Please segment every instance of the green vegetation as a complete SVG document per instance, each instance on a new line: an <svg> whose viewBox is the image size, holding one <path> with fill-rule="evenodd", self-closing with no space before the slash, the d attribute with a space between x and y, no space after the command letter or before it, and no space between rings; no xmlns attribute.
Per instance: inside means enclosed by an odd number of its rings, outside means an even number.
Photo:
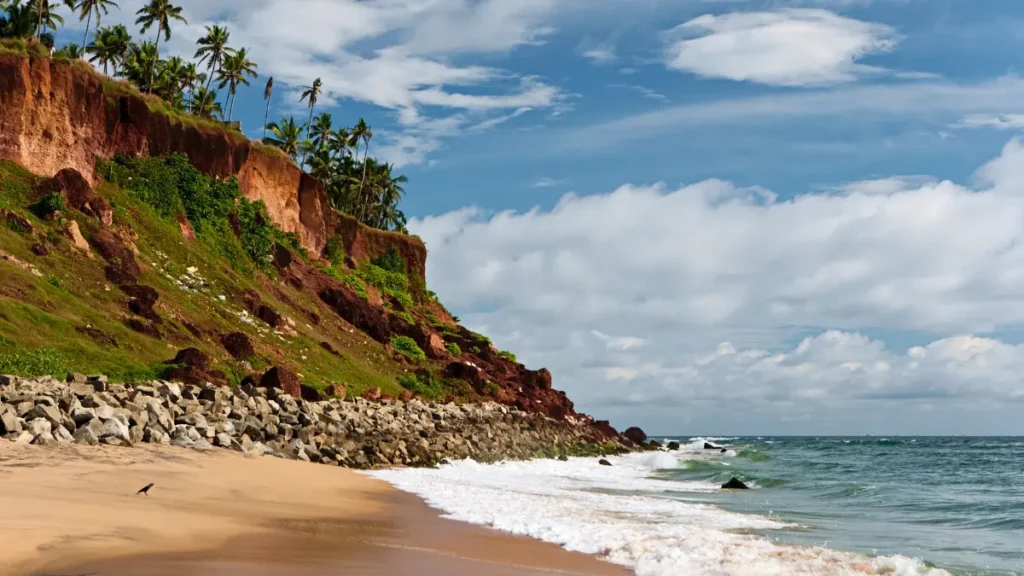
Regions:
<svg viewBox="0 0 1024 576"><path fill-rule="evenodd" d="M132 156L118 156L108 162L99 162L98 171L108 181L130 191L134 197L153 209L158 216L170 222L175 222L181 217L187 218L199 240L228 261L236 271L251 275L252 266L267 271L275 238L279 233L274 227L262 201L251 202L242 197L236 179L218 180L201 173L181 153L164 157L141 158ZM231 226L232 217L236 219L241 234L236 236Z"/></svg>
<svg viewBox="0 0 1024 576"><path fill-rule="evenodd" d="M393 249L383 255L374 259L369 263L362 266L357 273L362 280L378 289L382 294L395 299L405 312L411 310L416 306L409 292L409 278L405 271L405 264Z"/></svg>
<svg viewBox="0 0 1024 576"><path fill-rule="evenodd" d="M445 345L446 351L453 356L457 357L461 356L462 352L458 344L452 342Z"/></svg>
<svg viewBox="0 0 1024 576"><path fill-rule="evenodd" d="M466 381L455 379L441 379L432 373L425 371L420 371L416 373L399 375L398 380L399 385L419 396L429 400L440 400L449 395L459 398L464 398L472 395L473 391Z"/></svg>
<svg viewBox="0 0 1024 576"><path fill-rule="evenodd" d="M229 29L218 25L206 26L206 33L198 40L193 62L178 56L161 58L161 42L170 40L175 26L187 23L180 8L167 0L150 0L136 12L140 35L154 34L147 39L135 39L124 25L100 27L102 17L119 5L111 0L0 0L0 52L35 58L49 58L57 28L66 22L55 10L61 4L71 8L86 27L81 44L67 43L56 51L53 59L87 67L86 59L121 81L106 78L103 88L109 98L129 94L142 97L151 111L163 114L176 123L225 131L244 138L231 122L238 89L258 77L258 64L250 59L248 48L232 49ZM262 142L279 151L323 183L335 209L349 214L368 226L405 233L407 218L399 207L408 178L393 173L394 166L369 156L374 133L363 118L350 127L336 127L330 113L315 113L325 89L323 78L315 78L310 86L300 86L300 100L308 105L308 121L301 123L292 117L268 124L274 78L268 79L264 92L266 110Z"/></svg>
<svg viewBox="0 0 1024 576"><path fill-rule="evenodd" d="M63 373L67 371L68 361L59 351L52 348L38 348L31 350L27 350L7 338L0 337L0 374L19 374L32 377Z"/></svg>
<svg viewBox="0 0 1024 576"><path fill-rule="evenodd" d="M338 236L332 234L327 239L324 247L322 251L322 255L324 259L331 263L332 266L339 267L344 263L345 255L341 241Z"/></svg>
<svg viewBox="0 0 1024 576"><path fill-rule="evenodd" d="M366 286L361 278L354 274L348 274L341 277L340 280L345 284L350 287L358 294L364 298L368 298Z"/></svg>
<svg viewBox="0 0 1024 576"><path fill-rule="evenodd" d="M507 351L500 351L498 355L512 362L518 364L517 356L511 352Z"/></svg>
<svg viewBox="0 0 1024 576"><path fill-rule="evenodd" d="M62 194L51 192L43 196L36 202L30 206L31 212L41 219L43 219L57 212L65 212L66 208Z"/></svg>
<svg viewBox="0 0 1024 576"><path fill-rule="evenodd" d="M395 350L412 360L418 362L426 361L426 356L423 351L413 339L407 336L393 336L390 341Z"/></svg>

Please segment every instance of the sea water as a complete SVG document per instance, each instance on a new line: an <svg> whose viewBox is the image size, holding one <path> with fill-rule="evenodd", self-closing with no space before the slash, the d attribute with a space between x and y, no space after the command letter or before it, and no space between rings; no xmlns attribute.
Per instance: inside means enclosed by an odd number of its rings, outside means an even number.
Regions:
<svg viewBox="0 0 1024 576"><path fill-rule="evenodd" d="M432 469L384 470L371 474L418 495L450 517L554 543L574 551L596 554L645 576L783 576L816 575L1024 576L1024 438L919 437L915 438L760 437L754 438L676 438L682 450L610 457L611 467L597 465L597 458L575 458L565 462L546 460L486 465L464 460ZM721 490L720 485L734 476L746 482L752 490ZM726 451L704 449L705 441L723 445Z"/></svg>

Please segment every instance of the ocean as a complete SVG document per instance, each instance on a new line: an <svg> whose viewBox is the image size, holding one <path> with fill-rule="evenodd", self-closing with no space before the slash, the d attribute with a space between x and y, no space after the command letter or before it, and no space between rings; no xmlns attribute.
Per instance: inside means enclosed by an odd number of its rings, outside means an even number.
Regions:
<svg viewBox="0 0 1024 576"><path fill-rule="evenodd" d="M596 458L481 464L470 461L454 462L435 469L382 470L369 473L421 497L448 517L554 543L574 551L596 554L635 571L640 576L817 576L877 574L891 576L1024 576L1024 438L924 437L781 437L725 438L664 438L681 442L681 450L608 457L613 467L599 466ZM734 476L749 484L752 490L723 490L719 487ZM724 446L727 452L703 449L705 441Z"/></svg>

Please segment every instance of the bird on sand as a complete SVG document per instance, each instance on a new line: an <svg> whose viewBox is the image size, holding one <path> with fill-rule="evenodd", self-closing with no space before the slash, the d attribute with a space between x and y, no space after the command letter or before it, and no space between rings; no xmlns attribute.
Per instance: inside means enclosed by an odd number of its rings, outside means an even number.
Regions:
<svg viewBox="0 0 1024 576"><path fill-rule="evenodd" d="M148 492L154 485L154 483L150 483L145 486L136 493L137 495L140 494L144 494L148 496Z"/></svg>

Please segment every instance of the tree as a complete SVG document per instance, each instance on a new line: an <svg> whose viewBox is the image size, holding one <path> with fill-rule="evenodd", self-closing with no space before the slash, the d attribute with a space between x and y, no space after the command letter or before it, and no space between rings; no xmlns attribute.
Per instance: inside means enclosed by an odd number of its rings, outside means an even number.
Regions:
<svg viewBox="0 0 1024 576"><path fill-rule="evenodd" d="M27 38L32 36L35 32L37 27L36 16L36 10L29 4L22 4L20 0L15 0L3 7L3 13L0 17L0 38L4 37L15 38Z"/></svg>
<svg viewBox="0 0 1024 576"><path fill-rule="evenodd" d="M266 108L264 125L263 140L266 140L267 125L269 118L269 113L271 102L274 81L273 77L270 77L266 84L264 92L264 98L266 102Z"/></svg>
<svg viewBox="0 0 1024 576"><path fill-rule="evenodd" d="M109 6L118 7L118 4L111 0L82 0L75 8L79 10L79 20L87 19L85 31L82 46L88 45L88 38L93 16L95 15L97 28L101 23L101 16L109 13Z"/></svg>
<svg viewBox="0 0 1024 576"><path fill-rule="evenodd" d="M73 60L82 58L83 52L80 46L74 43L69 43L54 53L54 58L64 58Z"/></svg>
<svg viewBox="0 0 1024 576"><path fill-rule="evenodd" d="M313 145L316 150L330 150L333 140L336 135L332 126L332 116L328 113L321 113L312 121L312 136L311 140Z"/></svg>
<svg viewBox="0 0 1024 576"><path fill-rule="evenodd" d="M206 88L202 86L197 86L190 100L190 112L195 115L204 118L212 119L217 115L223 116L223 111L220 104L215 99L210 97Z"/></svg>
<svg viewBox="0 0 1024 576"><path fill-rule="evenodd" d="M208 98L210 89L215 75L219 70L224 58L233 51L226 46L231 35L226 27L215 25L206 27L206 35L199 39L197 43L199 47L194 56L199 59L199 65L208 61L207 74L207 92L203 95ZM216 92L213 97L216 98Z"/></svg>
<svg viewBox="0 0 1024 576"><path fill-rule="evenodd" d="M193 62L187 62L182 72L183 89L187 88L190 99L191 100L197 84L202 84L206 76L198 72L197 65Z"/></svg>
<svg viewBox="0 0 1024 576"><path fill-rule="evenodd" d="M267 144L279 148L292 158L296 157L298 153L299 143L302 136L302 132L303 126L297 124L293 116L283 120L279 123L272 123L267 127L271 135L263 141Z"/></svg>
<svg viewBox="0 0 1024 576"><path fill-rule="evenodd" d="M313 114L315 106L322 92L322 82L320 78L316 78L313 83L313 85L309 87L301 94L300 101L309 101L309 110L310 108L309 120L306 125L307 127L307 131L306 138L309 139L309 129L312 123ZM302 164L305 164L305 155L304 153Z"/></svg>
<svg viewBox="0 0 1024 576"><path fill-rule="evenodd" d="M151 26L156 28L156 38L155 45L156 58L150 65L149 91L151 91L156 67L156 62L159 58L159 44L162 33L165 40L169 41L171 37L170 21L175 20L187 24L187 20L181 16L182 8L171 5L169 0L150 0L150 3L142 8L136 13L138 17L135 24L142 26L141 32L145 33Z"/></svg>
<svg viewBox="0 0 1024 576"><path fill-rule="evenodd" d="M229 87L229 112L226 120L231 121L234 101L238 85L242 84L248 86L249 82L246 76L257 77L256 71L257 65L248 59L247 49L243 48L227 56L224 61L219 76L219 88Z"/></svg>
<svg viewBox="0 0 1024 576"><path fill-rule="evenodd" d="M145 41L140 44L130 43L127 54L123 57L121 75L136 86L140 90L148 93L152 92L151 73L155 71L159 62L156 45L152 42Z"/></svg>
<svg viewBox="0 0 1024 576"><path fill-rule="evenodd" d="M370 141L373 136L373 132L361 117L353 131L353 136L358 139L362 139L364 146L363 173L360 185L360 197L362 197L367 175L367 161Z"/></svg>
<svg viewBox="0 0 1024 576"><path fill-rule="evenodd" d="M58 2L52 2L49 0L36 0L35 14L37 18L37 27L36 32L37 36L41 36L43 32L49 29L56 29L58 24L63 25L65 20L59 14L55 14L53 11ZM74 5L72 0L64 0L63 4L68 5L73 8Z"/></svg>
<svg viewBox="0 0 1024 576"><path fill-rule="evenodd" d="M102 62L104 69L104 74L108 73L108 64L114 64L116 68L124 65L131 42L130 36L126 28L122 25L117 25L113 27L101 28L96 30L93 37L93 42L86 47L85 52L92 55L89 62Z"/></svg>

